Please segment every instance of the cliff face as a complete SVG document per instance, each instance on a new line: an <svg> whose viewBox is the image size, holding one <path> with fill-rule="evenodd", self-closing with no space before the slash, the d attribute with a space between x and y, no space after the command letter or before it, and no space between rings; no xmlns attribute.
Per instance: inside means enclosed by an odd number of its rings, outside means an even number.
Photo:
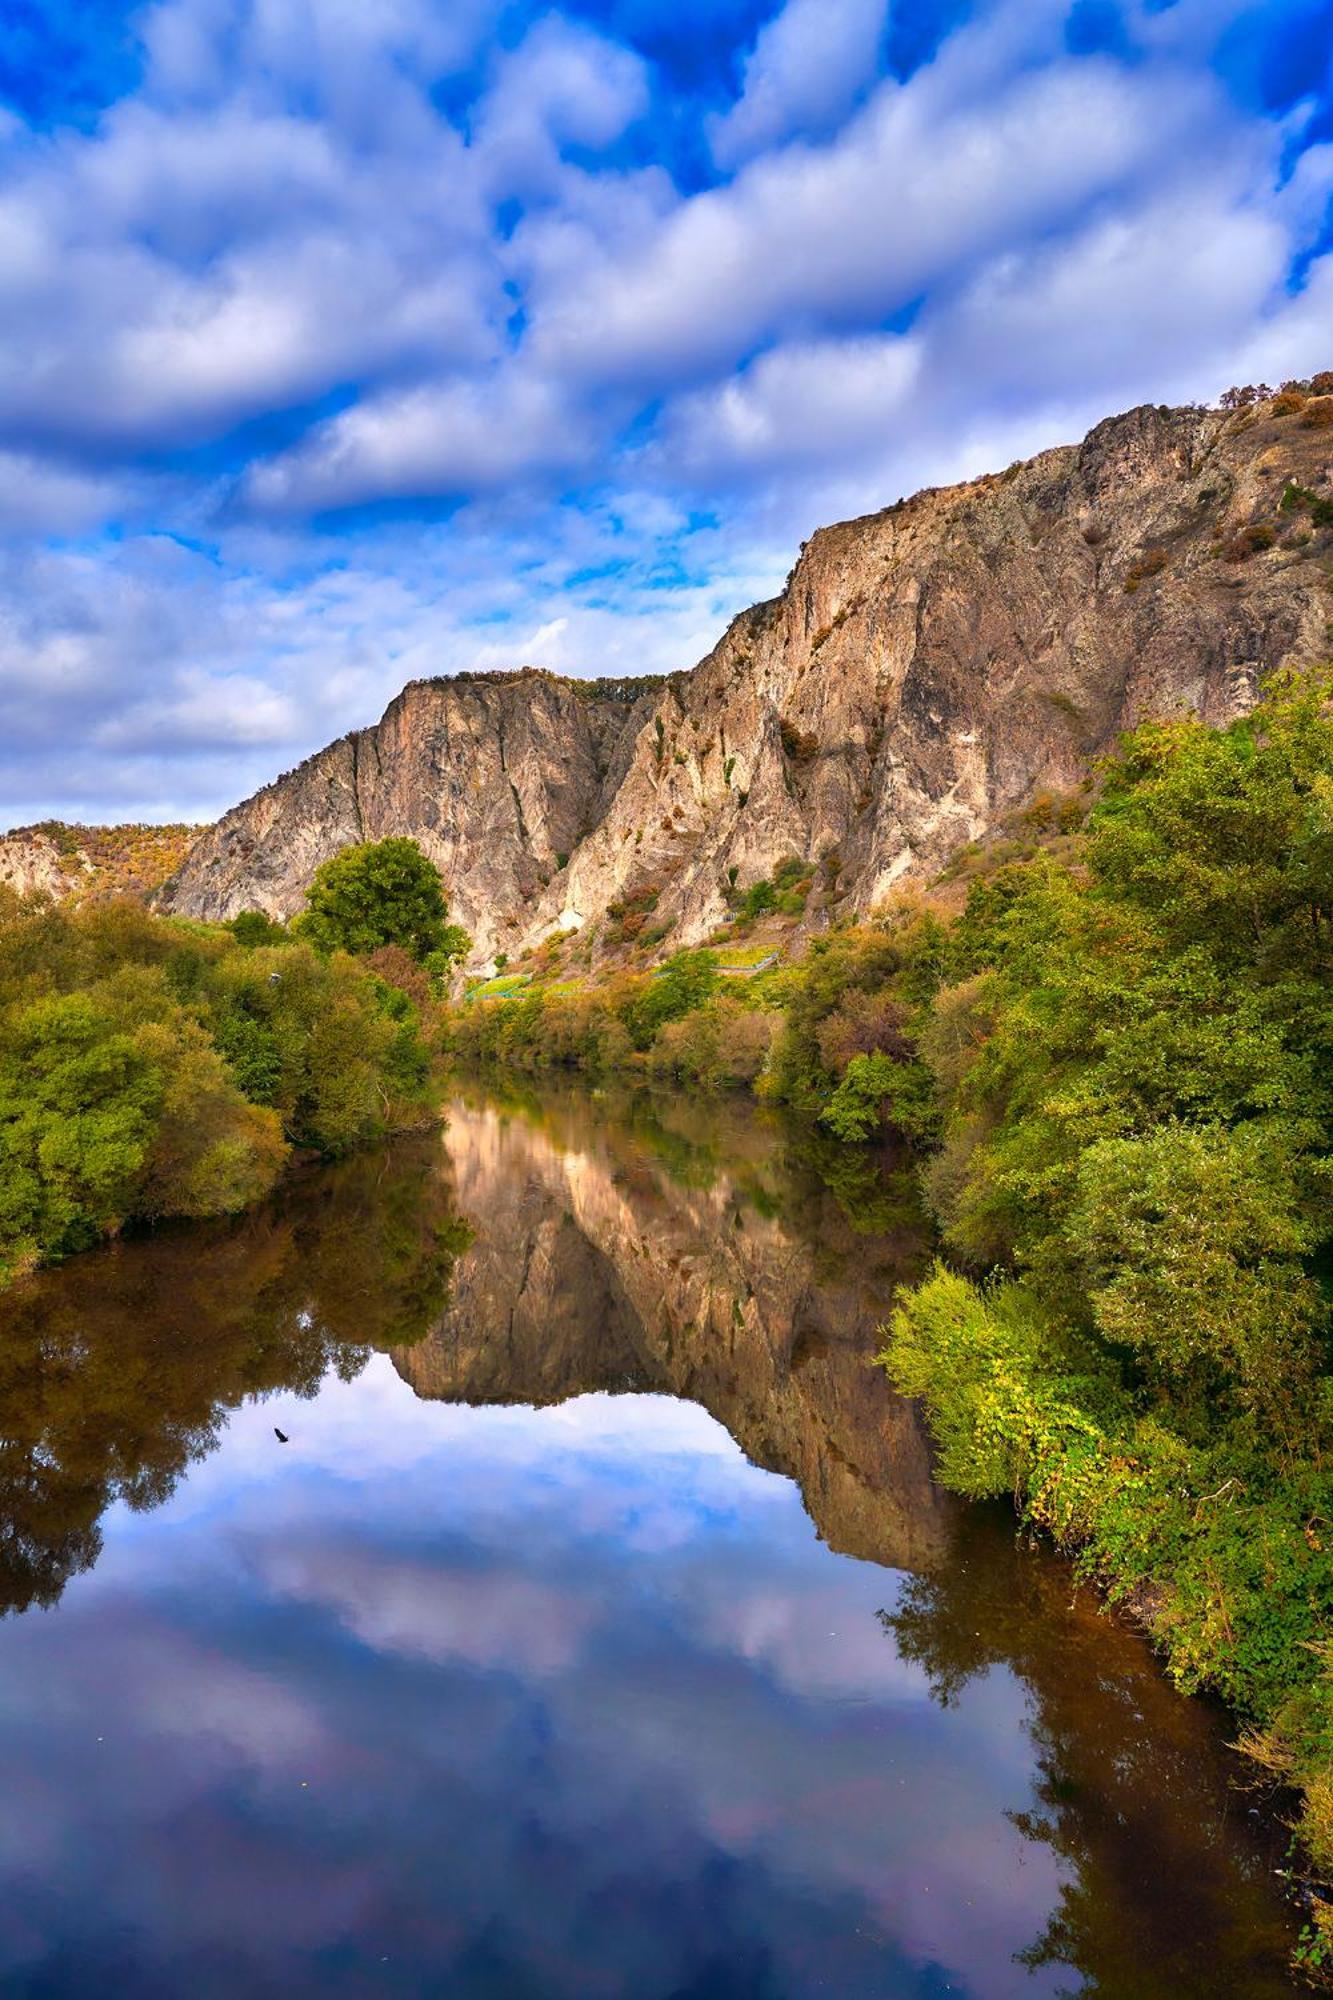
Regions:
<svg viewBox="0 0 1333 2000"><path fill-rule="evenodd" d="M77 890L81 871L67 862L49 835L37 829L18 830L0 837L0 882L20 896L46 895L57 901Z"/></svg>
<svg viewBox="0 0 1333 2000"><path fill-rule="evenodd" d="M954 1508L931 1480L929 1450L918 1414L869 1363L886 1297L918 1271L927 1251L924 1232L872 1238L854 1232L825 1189L782 1162L780 1143L753 1119L727 1130L726 1153L764 1184L768 1200L756 1205L741 1176L711 1172L674 1178L641 1133L574 1102L539 1125L488 1106L451 1106L445 1137L459 1210L477 1221L477 1239L455 1266L447 1314L423 1343L395 1352L395 1365L419 1396L453 1401L550 1403L597 1390L653 1391L696 1400L726 1427L752 1461L796 1479L819 1531L835 1550L898 1566L929 1568L944 1549ZM705 1155L726 1111L709 1108L699 1138Z"/></svg>
<svg viewBox="0 0 1333 2000"><path fill-rule="evenodd" d="M319 863L348 844L406 833L414 837L442 872L454 917L472 931L482 953L526 929L547 882L600 819L607 768L643 682L570 683L531 671L409 684L377 725L338 740L231 812L203 835L159 901L163 908L205 919L224 919L252 907L285 918L300 908L308 883Z"/></svg>
<svg viewBox="0 0 1333 2000"><path fill-rule="evenodd" d="M697 942L723 917L730 870L742 889L788 856L835 857L841 908L866 910L902 879L926 876L1039 789L1068 790L1126 726L1182 710L1219 722L1247 709L1264 672L1326 655L1333 594L1327 562L1333 531L1280 504L1288 484L1328 497L1333 456L1333 398L1288 411L1138 410L1100 425L1082 442L963 486L927 491L884 512L821 531L806 545L781 597L738 616L712 653L690 672L648 683L568 683L537 673L412 684L375 727L335 744L231 813L197 845L163 899L167 908L215 918L249 907L292 913L317 862L351 840L412 833L441 866L456 915L476 936L479 958L598 922L610 903L652 885L673 943Z"/></svg>

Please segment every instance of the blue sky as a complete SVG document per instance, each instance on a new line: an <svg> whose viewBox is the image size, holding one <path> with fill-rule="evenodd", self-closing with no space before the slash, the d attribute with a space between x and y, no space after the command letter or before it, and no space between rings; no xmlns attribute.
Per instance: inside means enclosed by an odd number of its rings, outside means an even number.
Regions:
<svg viewBox="0 0 1333 2000"><path fill-rule="evenodd" d="M690 665L736 608L779 587L801 538L819 524L1078 435L1102 415L1142 400L1204 400L1234 380L1281 379L1333 364L1333 0L610 0L157 0L10 0L0 52L0 819L209 816L341 730L372 719L408 677L529 661L580 675Z"/></svg>

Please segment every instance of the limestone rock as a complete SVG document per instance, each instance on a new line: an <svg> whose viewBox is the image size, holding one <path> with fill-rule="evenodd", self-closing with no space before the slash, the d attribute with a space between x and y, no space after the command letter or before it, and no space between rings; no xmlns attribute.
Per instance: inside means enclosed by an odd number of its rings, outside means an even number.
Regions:
<svg viewBox="0 0 1333 2000"><path fill-rule="evenodd" d="M1101 424L1083 441L964 485L926 491L879 513L820 531L803 549L781 597L742 613L698 667L657 681L572 683L536 671L413 683L375 727L340 740L233 811L200 841L163 897L165 907L213 918L253 906L290 915L319 861L350 841L406 832L440 865L456 916L475 934L479 962L501 947L512 954L557 929L598 925L615 899L657 889L655 920L677 944L706 938L724 914L730 871L742 889L791 854L835 868L840 909L866 911L904 880L929 878L961 843L979 837L1040 790L1069 791L1126 726L1183 711L1218 723L1246 710L1269 669L1323 658L1333 609L1328 530L1280 504L1288 483L1329 497L1333 434L1276 405L1238 412L1144 407Z"/></svg>
<svg viewBox="0 0 1333 2000"><path fill-rule="evenodd" d="M37 829L15 831L0 837L0 883L22 896L45 895L59 901L76 888L84 871L75 860L62 855L51 835Z"/></svg>

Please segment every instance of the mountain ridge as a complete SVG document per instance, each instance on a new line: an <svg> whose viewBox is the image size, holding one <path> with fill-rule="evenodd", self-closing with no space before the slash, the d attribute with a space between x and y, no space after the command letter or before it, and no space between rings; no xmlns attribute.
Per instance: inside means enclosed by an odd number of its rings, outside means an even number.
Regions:
<svg viewBox="0 0 1333 2000"><path fill-rule="evenodd" d="M414 680L397 693L378 723L340 737L233 809L202 834L157 899L163 909L220 919L252 906L291 916L317 864L350 841L409 833L440 867L455 915L476 937L476 962L529 949L557 931L579 932L595 955L610 912L630 902L650 906L663 945L698 943L726 921L733 897L796 855L818 876L808 921L867 910L902 884L929 879L963 843L984 837L1037 792L1071 792L1123 730L1149 717L1186 713L1220 723L1248 710L1266 673L1325 656L1333 617L1333 397L1296 390L1228 409L1142 407L1100 422L1084 439L963 484L928 489L810 536L779 595L739 613L697 665L665 675L578 680L535 667Z"/></svg>

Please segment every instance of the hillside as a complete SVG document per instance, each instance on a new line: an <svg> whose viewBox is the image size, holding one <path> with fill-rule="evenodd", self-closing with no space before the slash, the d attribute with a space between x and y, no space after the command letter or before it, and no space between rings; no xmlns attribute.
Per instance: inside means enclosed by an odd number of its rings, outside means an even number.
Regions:
<svg viewBox="0 0 1333 2000"><path fill-rule="evenodd" d="M0 835L0 882L21 894L44 893L58 900L71 896L80 900L125 894L144 897L152 895L182 863L202 829L185 823L154 825L131 823L102 827L49 820Z"/></svg>
<svg viewBox="0 0 1333 2000"><path fill-rule="evenodd" d="M290 915L320 860L352 840L410 833L441 867L455 914L476 936L478 961L530 947L558 929L599 940L609 912L650 908L661 940L687 944L711 934L740 893L795 855L813 866L806 921L870 907L901 881L929 878L961 844L984 836L1037 793L1068 794L1128 725L1179 710L1219 722L1249 707L1267 670L1324 656L1333 609L1333 396L1287 393L1241 409L1140 408L1100 424L1084 440L964 485L927 491L876 514L819 531L803 548L781 597L743 612L693 670L653 681L567 681L535 670L412 682L375 726L340 739L233 810L194 844L161 906L198 917L225 917L249 906Z"/></svg>

